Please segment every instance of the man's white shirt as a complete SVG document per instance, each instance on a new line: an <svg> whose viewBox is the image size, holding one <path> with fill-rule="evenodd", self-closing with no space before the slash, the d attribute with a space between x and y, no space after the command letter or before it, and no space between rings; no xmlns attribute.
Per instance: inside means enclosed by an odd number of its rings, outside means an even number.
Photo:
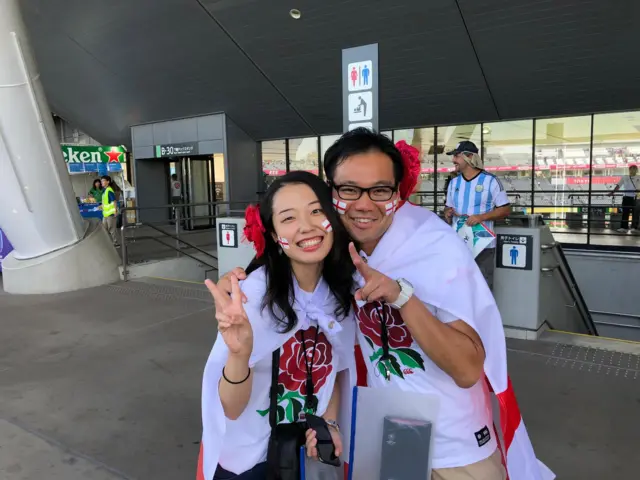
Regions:
<svg viewBox="0 0 640 480"><path fill-rule="evenodd" d="M636 176L631 177L630 175L623 175L618 183L618 186L621 191L623 191L623 196L635 198L639 190L640 192L640 177Z"/></svg>

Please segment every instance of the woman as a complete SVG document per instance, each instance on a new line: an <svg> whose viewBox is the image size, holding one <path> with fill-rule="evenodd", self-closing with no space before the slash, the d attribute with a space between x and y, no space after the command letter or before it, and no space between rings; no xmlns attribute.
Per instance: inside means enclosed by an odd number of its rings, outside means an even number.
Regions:
<svg viewBox="0 0 640 480"><path fill-rule="evenodd" d="M103 193L101 181L100 179L96 179L93 181L93 185L92 187L88 193L88 196L94 198L96 203L100 203L102 198L102 193Z"/></svg>
<svg viewBox="0 0 640 480"><path fill-rule="evenodd" d="M312 414L323 417L327 422L337 455L342 449L337 421L340 392L336 380L337 373L352 366L355 332L351 305L354 268L348 252L348 235L333 207L330 191L319 177L299 170L278 178L269 188L259 206L247 208L245 236L255 244L256 256L247 269L248 278L239 284L234 276L231 298L210 281L206 282L219 307L216 316L220 333L205 368L202 399L203 435L199 480L290 478L281 472L276 445L287 444L293 435L295 445L287 459L297 463L297 450L305 441L305 415ZM241 299L243 292L248 299L245 304Z"/></svg>

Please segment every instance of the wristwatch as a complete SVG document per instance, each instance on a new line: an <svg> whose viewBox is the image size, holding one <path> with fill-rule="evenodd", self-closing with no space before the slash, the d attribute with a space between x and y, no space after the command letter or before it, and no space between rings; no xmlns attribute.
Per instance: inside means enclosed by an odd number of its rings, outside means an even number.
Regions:
<svg viewBox="0 0 640 480"><path fill-rule="evenodd" d="M412 284L405 279L400 278L396 280L400 288L400 293L397 299L393 302L388 303L391 307L395 309L399 309L403 307L409 300L413 296L414 288Z"/></svg>

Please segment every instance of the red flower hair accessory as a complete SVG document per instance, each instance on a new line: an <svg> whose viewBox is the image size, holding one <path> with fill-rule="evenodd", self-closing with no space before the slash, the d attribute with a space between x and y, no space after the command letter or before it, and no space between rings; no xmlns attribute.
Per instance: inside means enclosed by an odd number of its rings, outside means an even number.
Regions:
<svg viewBox="0 0 640 480"><path fill-rule="evenodd" d="M400 198L403 202L406 201L416 188L421 170L420 157L420 153L418 149L408 144L403 140L396 143L396 147L400 152L403 160L404 168L404 172L403 179L399 186L399 190Z"/></svg>
<svg viewBox="0 0 640 480"><path fill-rule="evenodd" d="M244 236L248 242L253 243L256 252L256 256L259 257L263 254L266 246L265 235L264 237L265 230L260 215L260 209L258 205L250 205L246 208L245 215L245 226L243 230Z"/></svg>

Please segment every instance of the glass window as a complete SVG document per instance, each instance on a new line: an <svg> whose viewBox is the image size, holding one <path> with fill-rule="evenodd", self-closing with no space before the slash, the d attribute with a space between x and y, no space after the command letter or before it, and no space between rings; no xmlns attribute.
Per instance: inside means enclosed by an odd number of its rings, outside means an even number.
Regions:
<svg viewBox="0 0 640 480"><path fill-rule="evenodd" d="M215 201L226 201L225 175L224 154L214 154L214 169L215 191Z"/></svg>
<svg viewBox="0 0 640 480"><path fill-rule="evenodd" d="M533 152L532 148L533 134L533 120L486 123L482 125L484 168L498 177L507 191L512 191L509 197L514 211L528 212L532 203L532 164Z"/></svg>
<svg viewBox="0 0 640 480"><path fill-rule="evenodd" d="M320 137L321 148L321 152L320 167L322 172L322 176L324 179L324 157L327 151L331 145L341 137L341 134L334 135L329 135Z"/></svg>
<svg viewBox="0 0 640 480"><path fill-rule="evenodd" d="M638 237L631 230L640 228L640 212L637 207L638 201L634 191L624 191L623 186L611 196L613 190L630 171L629 167L640 164L640 112L624 112L620 113L594 115L593 136L593 166L591 178L591 211L592 215L590 243L606 245L637 245ZM640 188L640 180L637 176L631 181ZM581 177L580 181L588 181L588 177Z"/></svg>
<svg viewBox="0 0 640 480"><path fill-rule="evenodd" d="M289 171L304 170L313 173L317 175L319 162L318 151L318 137L309 137L307 138L289 139Z"/></svg>
<svg viewBox="0 0 640 480"><path fill-rule="evenodd" d="M393 135L395 143L403 140L418 149L420 153L421 165L421 173L420 180L416 189L416 193L412 200L415 203L429 208L433 210L435 206L435 185L434 181L435 157L435 128L430 127L428 128L395 130Z"/></svg>
<svg viewBox="0 0 640 480"><path fill-rule="evenodd" d="M262 141L262 168L266 186L270 185L274 178L286 174L286 151L285 140L275 140L273 141Z"/></svg>
<svg viewBox="0 0 640 480"><path fill-rule="evenodd" d="M534 199L535 213L540 213L547 219L556 240L566 243L586 243L587 241L588 182L590 155L591 116L556 118L536 120L535 151L535 172L536 178L534 186L535 192Z"/></svg>
<svg viewBox="0 0 640 480"><path fill-rule="evenodd" d="M453 165L451 157L445 154L454 149L460 141L473 141L481 152L481 124L466 124L468 125L449 126L437 128L437 144L436 149L438 153L436 169L437 169L437 186L436 211L441 212L444 208L446 191L445 188L450 180L456 175Z"/></svg>

